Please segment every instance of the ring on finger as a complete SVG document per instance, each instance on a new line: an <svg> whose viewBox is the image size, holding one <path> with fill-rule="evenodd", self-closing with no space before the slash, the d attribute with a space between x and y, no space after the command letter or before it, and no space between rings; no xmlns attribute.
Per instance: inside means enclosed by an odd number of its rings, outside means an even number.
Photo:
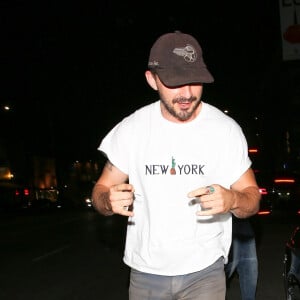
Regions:
<svg viewBox="0 0 300 300"><path fill-rule="evenodd" d="M207 186L208 192L210 194L214 193L215 190L213 186Z"/></svg>

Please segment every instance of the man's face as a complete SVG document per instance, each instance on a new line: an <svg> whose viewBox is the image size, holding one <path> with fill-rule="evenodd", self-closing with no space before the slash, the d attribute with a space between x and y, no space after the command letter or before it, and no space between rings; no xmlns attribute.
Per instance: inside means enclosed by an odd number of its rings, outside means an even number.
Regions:
<svg viewBox="0 0 300 300"><path fill-rule="evenodd" d="M161 107L163 116L167 119L174 122L184 122L193 120L198 114L200 110L201 96L202 96L203 86L202 84L186 85L173 88L166 87L160 80L158 76L155 76L156 85L160 97L161 103Z"/></svg>

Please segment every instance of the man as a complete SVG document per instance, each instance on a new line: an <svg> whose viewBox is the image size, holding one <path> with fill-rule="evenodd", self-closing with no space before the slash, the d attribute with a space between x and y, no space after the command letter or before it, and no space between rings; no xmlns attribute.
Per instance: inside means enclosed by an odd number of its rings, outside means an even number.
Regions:
<svg viewBox="0 0 300 300"><path fill-rule="evenodd" d="M226 285L224 266L226 262L231 242L231 213L242 219L256 213L259 206L260 195L251 166L246 140L240 127L234 120L216 108L201 100L204 83L210 83L214 81L203 60L201 47L193 36L178 32L164 34L158 38L151 49L148 64L148 69L145 74L148 85L158 92L159 100L138 110L121 121L104 137L98 149L107 156L108 161L94 188L92 197L94 206L102 215L118 214L129 217L124 257L124 262L131 268L129 292L129 300L153 299L159 300L170 299L192 299L221 300L225 299Z"/></svg>

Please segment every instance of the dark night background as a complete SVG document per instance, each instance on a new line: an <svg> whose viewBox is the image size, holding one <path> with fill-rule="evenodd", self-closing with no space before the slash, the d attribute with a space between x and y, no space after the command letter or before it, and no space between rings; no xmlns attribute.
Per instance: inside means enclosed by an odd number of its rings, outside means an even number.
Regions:
<svg viewBox="0 0 300 300"><path fill-rule="evenodd" d="M279 6L278 1L271 0L235 1L206 1L176 2L156 1L136 3L125 1L0 1L0 45L1 75L0 105L10 104L12 110L1 114L1 137L8 145L10 155L20 158L34 154L49 155L63 161L93 158L98 155L97 148L103 136L112 126L137 108L158 99L156 95L147 85L144 76L150 47L158 36L164 33L179 30L195 35L202 46L206 63L215 78L215 83L204 87L204 100L223 109L227 108L231 114L244 128L251 144L253 131L263 130L264 144L273 149L283 142L284 132L291 127L298 135L299 131L294 124L298 122L297 110L300 100L299 83L299 61L282 62ZM258 116L260 122L252 127L252 116Z"/></svg>

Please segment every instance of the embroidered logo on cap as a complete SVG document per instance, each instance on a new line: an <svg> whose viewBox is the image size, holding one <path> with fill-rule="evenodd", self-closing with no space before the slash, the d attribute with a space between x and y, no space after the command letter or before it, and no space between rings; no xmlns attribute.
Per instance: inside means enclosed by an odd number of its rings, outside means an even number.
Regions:
<svg viewBox="0 0 300 300"><path fill-rule="evenodd" d="M179 56L182 56L186 62L195 62L197 58L197 54L196 51L193 46L192 46L188 44L183 48L175 48L173 51L173 53Z"/></svg>

